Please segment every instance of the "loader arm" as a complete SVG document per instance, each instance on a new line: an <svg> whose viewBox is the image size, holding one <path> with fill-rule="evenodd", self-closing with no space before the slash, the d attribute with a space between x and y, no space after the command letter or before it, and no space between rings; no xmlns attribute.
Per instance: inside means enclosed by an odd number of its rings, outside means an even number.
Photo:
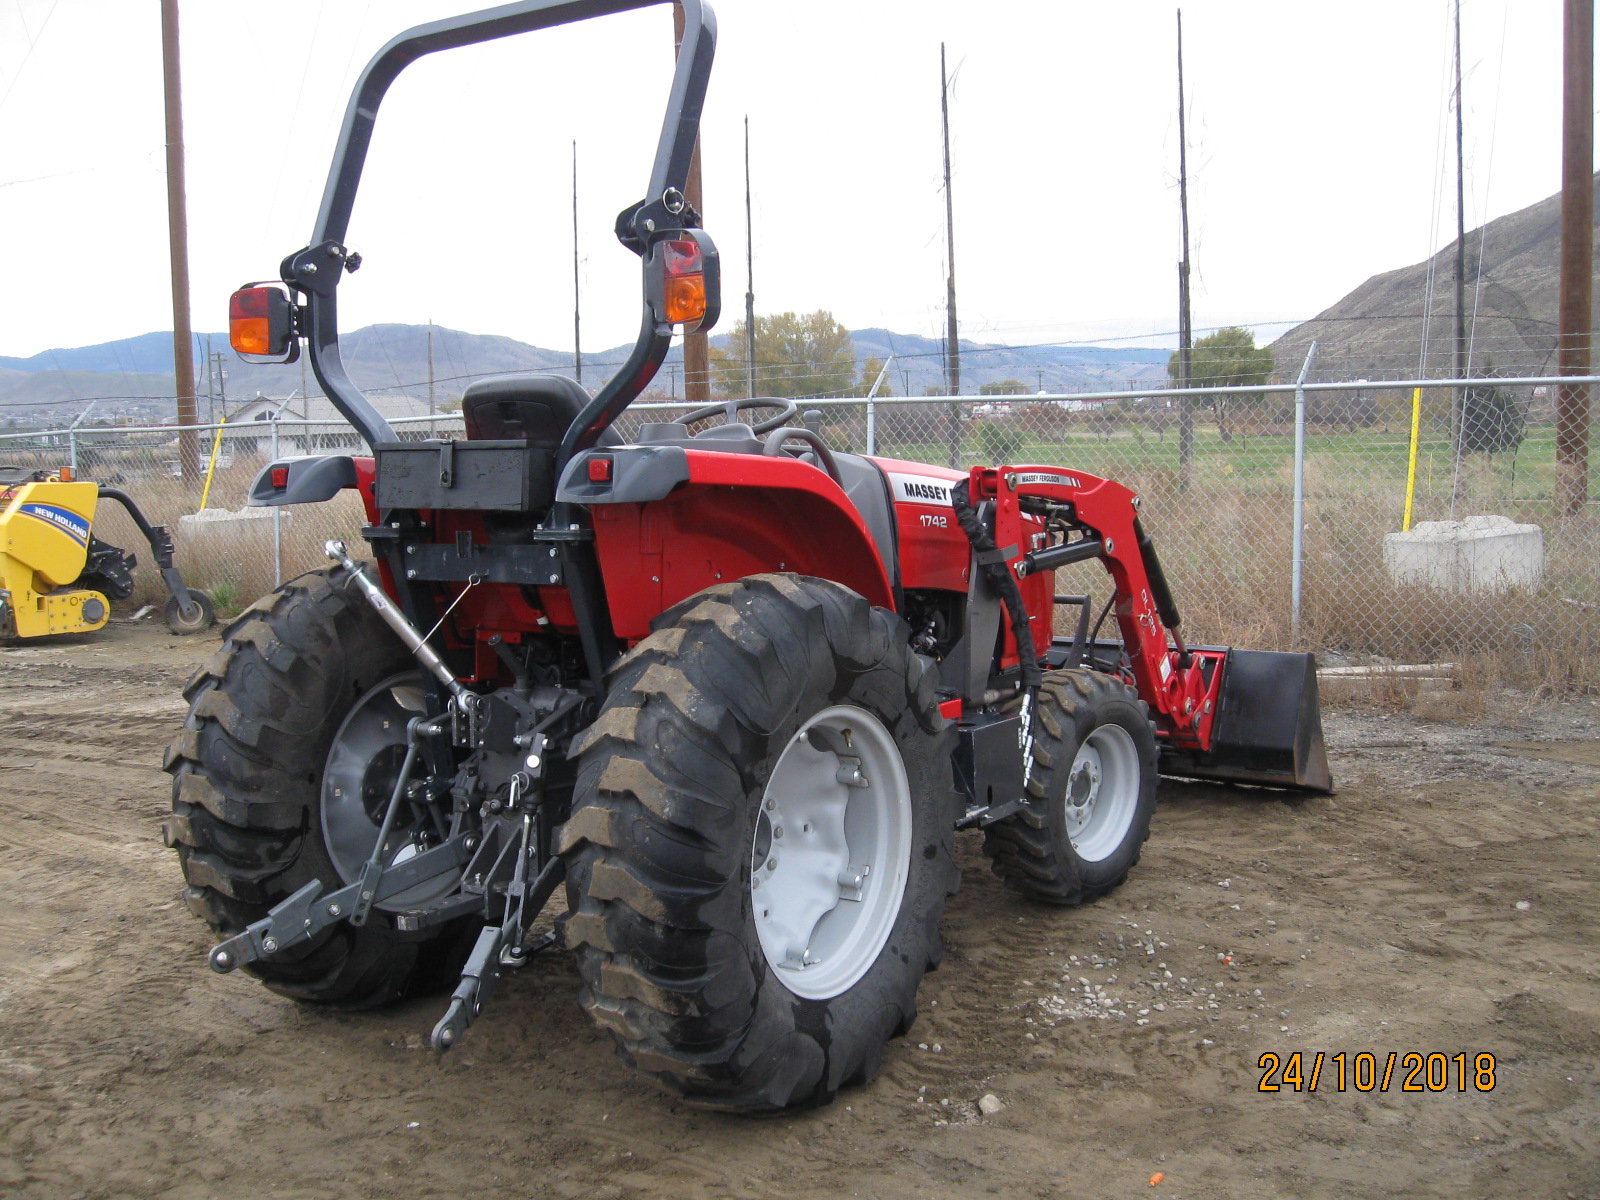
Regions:
<svg viewBox="0 0 1600 1200"><path fill-rule="evenodd" d="M1110 574L1115 592L1115 612L1134 685L1151 711L1160 733L1172 746L1202 752L1210 751L1226 650L1187 648L1177 634L1179 616L1152 545L1138 524L1140 497L1124 485L1080 471L1042 466L974 467L969 480L973 500L994 502L994 538L1011 571L1019 578L1088 558L1100 558ZM1029 545L1042 536L1024 531L1024 509L1052 518L1052 524L1070 529L1079 536L1047 544Z"/></svg>

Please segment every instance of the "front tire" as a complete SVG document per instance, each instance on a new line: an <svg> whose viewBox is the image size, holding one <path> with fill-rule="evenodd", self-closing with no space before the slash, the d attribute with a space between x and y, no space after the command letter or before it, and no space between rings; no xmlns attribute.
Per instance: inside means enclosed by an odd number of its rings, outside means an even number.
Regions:
<svg viewBox="0 0 1600 1200"><path fill-rule="evenodd" d="M220 939L235 935L313 878L327 891L342 887L359 850L360 821L368 820L366 849L376 842L378 821L324 805L324 775L330 770L370 776L381 795L397 738L349 738L348 725L403 727L406 713L378 684L415 683L414 660L363 599L344 567L306 574L256 602L224 630L222 647L186 686L190 715L167 751L165 769L173 775L172 814L164 824L164 839L177 851L188 886L183 897ZM355 1008L384 1003L450 982L479 924L471 918L422 936L397 931L392 914L376 908L361 928L340 922L313 938L245 967L274 991L295 999ZM363 747L371 761L364 768L342 761ZM342 735L341 752L329 755Z"/></svg>
<svg viewBox="0 0 1600 1200"><path fill-rule="evenodd" d="M661 616L654 632L619 663L598 721L573 745L581 754L573 816L563 828L560 847L568 862L569 913L562 927L584 978L582 1005L615 1036L621 1056L701 1106L757 1113L815 1106L877 1073L884 1041L910 1028L920 978L940 957L939 921L957 880L952 853L957 804L950 768L952 734L939 714L929 663L910 652L904 622L837 584L807 577L768 574L708 589Z"/></svg>
<svg viewBox="0 0 1600 1200"><path fill-rule="evenodd" d="M984 849L997 876L1030 899L1068 907L1094 901L1121 884L1138 861L1156 803L1157 747L1147 708L1131 686L1111 676L1084 668L1048 671L1039 690L1034 720L1034 750L1027 788L1030 806L986 829Z"/></svg>

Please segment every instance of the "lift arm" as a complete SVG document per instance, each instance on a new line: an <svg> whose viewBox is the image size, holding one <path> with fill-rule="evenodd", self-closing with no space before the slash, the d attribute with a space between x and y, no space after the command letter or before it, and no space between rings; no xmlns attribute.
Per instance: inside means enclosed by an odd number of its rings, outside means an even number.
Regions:
<svg viewBox="0 0 1600 1200"><path fill-rule="evenodd" d="M1169 745L1202 752L1210 750L1226 650L1188 650L1177 632L1181 620L1152 543L1139 524L1140 497L1123 485L1079 471L1043 466L973 468L969 483L972 502L993 501L994 540L1016 578L1098 557L1110 573L1115 591L1115 611L1135 687ZM1078 536L1052 542L1053 533L1029 534L1033 523L1024 524L1024 513L1045 518L1049 527L1063 527Z"/></svg>

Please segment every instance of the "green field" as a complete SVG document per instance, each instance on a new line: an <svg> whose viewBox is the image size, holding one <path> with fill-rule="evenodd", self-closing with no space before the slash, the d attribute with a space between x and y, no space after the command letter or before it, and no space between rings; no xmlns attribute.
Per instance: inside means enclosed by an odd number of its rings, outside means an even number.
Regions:
<svg viewBox="0 0 1600 1200"><path fill-rule="evenodd" d="M1517 452L1463 455L1458 480L1453 479L1451 447L1448 435L1425 436L1419 445L1416 486L1418 506L1450 500L1453 482L1458 500L1537 503L1549 500L1554 484L1554 429L1532 425ZM1071 431L1043 435L1027 429L1015 429L1017 449L1010 461L1065 465L1146 488L1177 485L1179 468L1176 431L1168 430L1164 437L1126 426L1105 434ZM1391 492L1403 503L1410 444L1407 430L1324 431L1307 433L1307 497ZM1293 490L1293 433L1241 434L1225 442L1213 425L1196 428L1191 484L1205 490L1220 489L1255 494ZM929 439L904 440L879 437L878 453L918 461L944 464L949 461L949 442ZM962 466L988 462L985 451L995 445L967 424L963 431L960 460ZM1600 497L1600 442L1599 438L1590 461L1590 496Z"/></svg>

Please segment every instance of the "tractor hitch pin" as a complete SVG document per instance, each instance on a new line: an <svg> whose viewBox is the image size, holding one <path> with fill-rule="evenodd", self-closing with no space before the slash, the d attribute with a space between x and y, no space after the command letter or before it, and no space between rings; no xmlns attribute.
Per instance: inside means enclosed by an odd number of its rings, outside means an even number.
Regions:
<svg viewBox="0 0 1600 1200"><path fill-rule="evenodd" d="M425 638L393 602L348 555L345 543L336 539L329 539L324 546L327 556L345 568L372 607L421 663L440 680L463 711L469 711L476 698L453 674L427 642Z"/></svg>

